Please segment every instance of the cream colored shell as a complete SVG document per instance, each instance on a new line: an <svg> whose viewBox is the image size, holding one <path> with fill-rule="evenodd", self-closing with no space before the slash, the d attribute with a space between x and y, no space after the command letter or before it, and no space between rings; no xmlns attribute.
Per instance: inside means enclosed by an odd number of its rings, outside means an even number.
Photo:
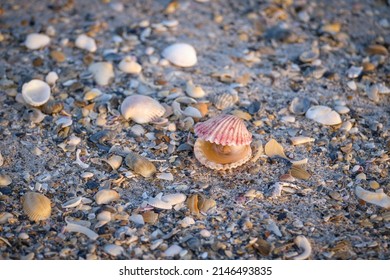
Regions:
<svg viewBox="0 0 390 280"><path fill-rule="evenodd" d="M50 199L43 195L43 194L31 192L28 192L23 196L22 201L23 209L26 214L30 220L34 221L38 221L45 220L49 218L51 214L51 204Z"/></svg>

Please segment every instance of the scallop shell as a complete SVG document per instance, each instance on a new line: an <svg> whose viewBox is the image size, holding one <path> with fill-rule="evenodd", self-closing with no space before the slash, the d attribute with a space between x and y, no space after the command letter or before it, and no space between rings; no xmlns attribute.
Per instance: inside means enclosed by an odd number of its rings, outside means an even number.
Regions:
<svg viewBox="0 0 390 280"><path fill-rule="evenodd" d="M131 152L126 156L125 161L126 165L136 173L141 175L146 178L150 177L154 174L155 174L157 170L153 163L149 161L149 160L142 156L132 152Z"/></svg>
<svg viewBox="0 0 390 280"><path fill-rule="evenodd" d="M107 204L120 198L120 195L114 190L105 189L98 191L97 194L96 193L95 198L96 203L100 205L103 204Z"/></svg>
<svg viewBox="0 0 390 280"><path fill-rule="evenodd" d="M225 92L220 94L216 94L211 97L211 100L215 107L220 110L224 110L231 107L236 103L239 101L239 96L238 98L237 92L233 91L234 92Z"/></svg>
<svg viewBox="0 0 390 280"><path fill-rule="evenodd" d="M191 45L184 43L176 43L174 44L169 46L163 50L162 55L165 58L170 62L175 65L181 67L190 67L194 66L197 62L197 58L196 51Z"/></svg>
<svg viewBox="0 0 390 280"><path fill-rule="evenodd" d="M45 196L42 194L32 192L28 192L23 196L22 200L23 208L30 220L35 221L45 220L49 218L51 214L51 204L50 199L49 199Z"/></svg>
<svg viewBox="0 0 390 280"><path fill-rule="evenodd" d="M232 115L220 115L203 122L196 124L194 129L199 139L220 145L229 145L233 146L248 145L252 142L252 135L247 129L242 119Z"/></svg>
<svg viewBox="0 0 390 280"><path fill-rule="evenodd" d="M40 106L46 103L49 99L51 95L51 93L50 86L46 83L42 81L37 79L34 79L29 82L22 85L22 96L26 103L32 106Z"/></svg>
<svg viewBox="0 0 390 280"><path fill-rule="evenodd" d="M133 95L124 99L121 105L121 113L125 119L130 119L139 124L148 123L159 118L163 116L165 112L165 108L157 101L150 97L141 95Z"/></svg>
<svg viewBox="0 0 390 280"><path fill-rule="evenodd" d="M340 115L336 112L334 111L330 108L326 106L312 106L306 113L306 117L322 124L327 125L336 125L341 123L342 121Z"/></svg>

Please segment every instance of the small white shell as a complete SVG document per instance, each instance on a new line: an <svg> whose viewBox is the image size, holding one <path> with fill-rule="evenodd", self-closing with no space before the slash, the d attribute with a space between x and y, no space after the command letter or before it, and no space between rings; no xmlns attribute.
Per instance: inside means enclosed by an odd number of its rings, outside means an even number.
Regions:
<svg viewBox="0 0 390 280"><path fill-rule="evenodd" d="M177 43L172 45L171 45L166 48L163 50L162 55L164 57L170 62L180 67L190 67L194 66L197 62L197 57L195 49L190 45L185 43Z"/></svg>
<svg viewBox="0 0 390 280"><path fill-rule="evenodd" d="M191 226L191 225L195 224L195 220L191 217L187 217L183 218L180 222L180 225L184 228Z"/></svg>
<svg viewBox="0 0 390 280"><path fill-rule="evenodd" d="M108 254L114 257L116 257L121 256L124 252L123 246L122 248L121 246L114 244L106 244L103 249Z"/></svg>
<svg viewBox="0 0 390 280"><path fill-rule="evenodd" d="M162 196L161 200L163 200L165 202L170 204L171 205L175 205L184 202L186 199L186 195L181 193L175 193L173 194L169 194Z"/></svg>
<svg viewBox="0 0 390 280"><path fill-rule="evenodd" d="M304 251L300 254L292 258L295 260L303 260L308 258L311 254L312 249L310 243L305 236L301 235L299 236L297 236L294 240L295 245L299 248L303 250Z"/></svg>
<svg viewBox="0 0 390 280"><path fill-rule="evenodd" d="M63 204L62 203L62 208L71 208L76 207L81 203L82 199L82 197L76 197L74 198L69 200Z"/></svg>
<svg viewBox="0 0 390 280"><path fill-rule="evenodd" d="M106 160L105 161L110 165L113 170L116 170L121 166L123 159L121 156L117 155L113 155L111 156Z"/></svg>
<svg viewBox="0 0 390 280"><path fill-rule="evenodd" d="M97 215L97 219L98 221L95 226L95 228L98 228L106 224L111 221L112 216L111 212L107 211L102 211Z"/></svg>
<svg viewBox="0 0 390 280"><path fill-rule="evenodd" d="M390 197L385 194L382 189L378 190L376 191L378 192L373 192L367 191L362 188L358 186L355 190L356 195L361 199L369 203L382 207L386 209L390 209Z"/></svg>
<svg viewBox="0 0 390 280"><path fill-rule="evenodd" d="M139 74L142 70L142 66L138 63L136 62L136 58L131 56L127 56L123 59L122 59L118 66L119 69L123 72L131 74Z"/></svg>
<svg viewBox="0 0 390 280"><path fill-rule="evenodd" d="M81 49L87 50L87 51L91 52L95 52L97 49L97 47L94 39L84 34L82 34L78 36L75 42L75 46Z"/></svg>
<svg viewBox="0 0 390 280"><path fill-rule="evenodd" d="M76 161L73 162L76 164L78 164L81 168L85 169L89 167L89 165L81 161L80 156L81 150L79 149L77 149L76 154Z"/></svg>
<svg viewBox="0 0 390 280"><path fill-rule="evenodd" d="M53 71L52 71L48 73L45 78L46 83L48 83L50 85L54 85L58 79L59 78L57 73Z"/></svg>
<svg viewBox="0 0 390 280"><path fill-rule="evenodd" d="M336 125L341 123L342 121L340 115L329 107L325 106L312 106L306 113L306 117L322 124L327 125Z"/></svg>
<svg viewBox="0 0 390 280"><path fill-rule="evenodd" d="M98 62L96 63L92 63L88 68L88 69L93 75L95 82L99 85L104 86L109 84L110 80L114 78L115 77L114 73L113 66L111 63L107 62Z"/></svg>
<svg viewBox="0 0 390 280"><path fill-rule="evenodd" d="M97 204L107 204L120 198L120 196L115 190L103 189L105 190L100 190L95 196L95 200Z"/></svg>
<svg viewBox="0 0 390 280"><path fill-rule="evenodd" d="M191 80L187 82L186 87L186 92L190 97L197 98L201 98L205 96L206 95L203 89L199 86L195 86Z"/></svg>
<svg viewBox="0 0 390 280"><path fill-rule="evenodd" d="M202 116L201 112L197 109L193 107L190 106L188 107L183 111L183 115L187 116L188 117L197 118L201 118Z"/></svg>
<svg viewBox="0 0 390 280"><path fill-rule="evenodd" d="M130 119L139 124L148 123L158 118L163 116L165 112L165 108L157 101L150 97L141 95L131 95L124 99L121 105L121 113L125 119Z"/></svg>
<svg viewBox="0 0 390 280"><path fill-rule="evenodd" d="M156 175L156 179L157 178L161 180L173 181L174 177L173 177L172 173L160 173Z"/></svg>
<svg viewBox="0 0 390 280"><path fill-rule="evenodd" d="M92 240L96 240L99 236L97 233L86 227L78 224L72 223L68 223L64 228L64 230L68 232L72 232L81 233L85 235Z"/></svg>
<svg viewBox="0 0 390 280"><path fill-rule="evenodd" d="M130 216L129 220L136 224L137 225L144 225L145 223L143 216L139 214L134 214Z"/></svg>
<svg viewBox="0 0 390 280"><path fill-rule="evenodd" d="M34 50L39 49L44 47L50 43L50 37L44 34L34 33L28 35L25 42L25 46L29 49Z"/></svg>
<svg viewBox="0 0 390 280"><path fill-rule="evenodd" d="M34 79L29 82L22 85L22 96L26 103L33 106L40 106L46 103L49 99L51 95L51 93L50 86L46 83L42 81L37 79Z"/></svg>
<svg viewBox="0 0 390 280"><path fill-rule="evenodd" d="M152 197L148 199L148 204L156 208L169 210L172 209L172 204L169 203L162 200L161 198L157 197Z"/></svg>

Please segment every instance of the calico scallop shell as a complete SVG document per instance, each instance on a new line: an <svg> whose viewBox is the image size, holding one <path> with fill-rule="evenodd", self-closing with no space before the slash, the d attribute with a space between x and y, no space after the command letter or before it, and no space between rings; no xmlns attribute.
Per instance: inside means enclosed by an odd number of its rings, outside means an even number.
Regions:
<svg viewBox="0 0 390 280"><path fill-rule="evenodd" d="M242 119L232 115L222 115L209 119L207 122L199 123L195 126L195 133L199 136L194 146L194 153L199 162L212 169L223 170L235 168L244 164L251 158L252 152L250 145L252 138L252 134L247 129Z"/></svg>
<svg viewBox="0 0 390 280"><path fill-rule="evenodd" d="M23 196L22 200L23 208L30 220L35 221L45 220L49 218L51 214L51 203L49 199L45 196L42 194L32 192L28 192Z"/></svg>
<svg viewBox="0 0 390 280"><path fill-rule="evenodd" d="M49 99L51 95L51 91L50 86L46 83L42 81L37 79L34 79L29 82L22 85L22 95L25 102L32 106L40 106L46 103Z"/></svg>
<svg viewBox="0 0 390 280"><path fill-rule="evenodd" d="M226 146L227 145L234 146L245 145L249 145L252 141L252 135L247 129L243 120L235 116L231 115L220 115L207 120L207 121L196 124L194 129L199 139L220 145Z"/></svg>
<svg viewBox="0 0 390 280"><path fill-rule="evenodd" d="M125 119L130 119L137 123L141 124L148 123L159 118L163 116L165 112L165 108L157 101L150 97L142 95L131 95L124 99L121 105L121 113Z"/></svg>

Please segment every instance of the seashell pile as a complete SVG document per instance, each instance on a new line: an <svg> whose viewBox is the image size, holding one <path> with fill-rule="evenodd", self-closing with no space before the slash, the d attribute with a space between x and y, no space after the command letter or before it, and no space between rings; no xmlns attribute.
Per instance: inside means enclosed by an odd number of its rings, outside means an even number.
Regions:
<svg viewBox="0 0 390 280"><path fill-rule="evenodd" d="M151 122L155 120L164 115L165 109L159 102L148 96L140 95L133 95L126 97L122 103L120 108L122 116L126 119L130 119L137 123L142 124Z"/></svg>
<svg viewBox="0 0 390 280"><path fill-rule="evenodd" d="M194 66L197 62L197 58L196 51L193 46L190 45L185 43L176 43L167 47L163 50L162 55L165 58L170 62L175 65L181 67L190 67Z"/></svg>
<svg viewBox="0 0 390 280"><path fill-rule="evenodd" d="M27 83L23 84L22 89L22 94L24 101L28 104L32 106L40 106L46 103L49 99L51 95L51 93L50 86L46 83L40 80L36 79L34 79Z"/></svg>
<svg viewBox="0 0 390 280"><path fill-rule="evenodd" d="M195 156L200 163L212 169L223 170L235 168L244 164L250 159L252 153L250 145L252 138L252 134L247 129L242 119L232 115L220 115L203 122L196 125L194 130L198 137L195 144L194 149Z"/></svg>
<svg viewBox="0 0 390 280"><path fill-rule="evenodd" d="M28 192L22 197L22 201L23 209L30 220L37 222L38 221L45 220L49 218L51 214L51 203L49 199L45 196L43 194L32 192Z"/></svg>

